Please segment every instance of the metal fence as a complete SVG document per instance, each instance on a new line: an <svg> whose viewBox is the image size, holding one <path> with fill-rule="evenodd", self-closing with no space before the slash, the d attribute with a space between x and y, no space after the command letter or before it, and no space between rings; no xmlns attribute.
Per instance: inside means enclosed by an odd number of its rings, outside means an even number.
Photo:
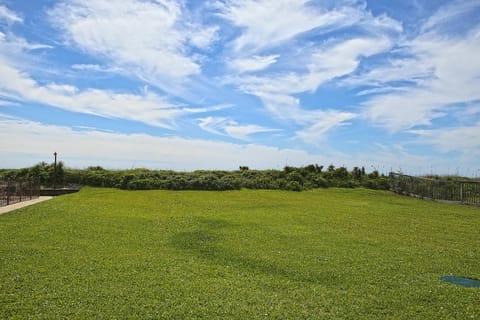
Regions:
<svg viewBox="0 0 480 320"><path fill-rule="evenodd" d="M0 206L4 206L36 198L40 197L40 188L39 183L32 179L24 180L19 180L4 178L0 178Z"/></svg>
<svg viewBox="0 0 480 320"><path fill-rule="evenodd" d="M449 179L432 179L417 177L395 173L390 173L391 183L391 190L397 193L412 196L429 199L446 201L476 205L480 205L480 182L474 181L464 181Z"/></svg>

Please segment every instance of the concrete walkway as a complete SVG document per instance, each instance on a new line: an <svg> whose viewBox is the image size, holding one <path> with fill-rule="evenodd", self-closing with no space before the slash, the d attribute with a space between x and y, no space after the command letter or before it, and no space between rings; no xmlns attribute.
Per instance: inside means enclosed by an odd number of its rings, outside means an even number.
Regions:
<svg viewBox="0 0 480 320"><path fill-rule="evenodd" d="M41 197L26 201L24 201L10 205L6 206L0 207L0 215L17 209L31 205L44 201L48 200L53 198L54 197L46 196L41 196Z"/></svg>

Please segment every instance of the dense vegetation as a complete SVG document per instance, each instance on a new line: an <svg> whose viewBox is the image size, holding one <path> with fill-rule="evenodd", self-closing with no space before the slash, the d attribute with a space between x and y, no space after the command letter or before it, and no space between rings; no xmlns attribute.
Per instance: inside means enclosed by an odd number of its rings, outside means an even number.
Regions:
<svg viewBox="0 0 480 320"><path fill-rule="evenodd" d="M375 189L389 189L389 178L375 171L367 174L364 168L356 167L350 171L344 167L336 167L331 165L326 168L318 165L310 165L298 168L287 166L282 170L251 170L244 165L235 171L212 171L200 170L192 172L182 172L159 170L138 169L117 171L104 169L100 167L90 167L83 170L66 168L61 161L57 166L56 173L52 164L42 163L30 168L0 171L0 175L19 178L26 178L30 177L38 179L42 185L63 184L78 184L99 187L109 187L132 190L164 189L169 190L235 190L243 188L299 191L318 188L335 187L344 187L351 188L359 186Z"/></svg>
<svg viewBox="0 0 480 320"><path fill-rule="evenodd" d="M219 192L197 191L129 191L101 188L84 188L78 193L61 197L0 216L0 319L400 319L477 319L480 315L480 289L462 287L440 281L440 276L457 275L480 279L480 216L478 208L422 201L382 191L331 188L306 191L301 193L269 190L248 190Z"/></svg>

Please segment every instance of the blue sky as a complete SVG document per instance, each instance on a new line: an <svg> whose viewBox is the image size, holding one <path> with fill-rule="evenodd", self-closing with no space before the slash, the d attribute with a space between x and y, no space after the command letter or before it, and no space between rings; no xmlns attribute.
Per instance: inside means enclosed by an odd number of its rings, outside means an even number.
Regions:
<svg viewBox="0 0 480 320"><path fill-rule="evenodd" d="M300 166L312 163L367 167L385 172L392 170L415 174L435 173L480 176L480 5L480 1L436 1L424 0L387 1L223 0L200 1L140 0L64 0L60 1L0 0L0 167L24 167L43 161L51 162L55 150L67 166L80 168L95 165L118 169L136 167L183 170L206 169L235 169L242 165L260 169L268 168L279 169L286 165Z"/></svg>

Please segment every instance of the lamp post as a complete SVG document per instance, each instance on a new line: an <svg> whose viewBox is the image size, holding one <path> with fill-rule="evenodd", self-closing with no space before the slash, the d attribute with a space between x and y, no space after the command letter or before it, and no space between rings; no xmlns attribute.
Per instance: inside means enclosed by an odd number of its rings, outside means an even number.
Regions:
<svg viewBox="0 0 480 320"><path fill-rule="evenodd" d="M54 176L53 187L54 191L56 190L56 186L57 170L57 152L55 152L53 153L54 157Z"/></svg>

